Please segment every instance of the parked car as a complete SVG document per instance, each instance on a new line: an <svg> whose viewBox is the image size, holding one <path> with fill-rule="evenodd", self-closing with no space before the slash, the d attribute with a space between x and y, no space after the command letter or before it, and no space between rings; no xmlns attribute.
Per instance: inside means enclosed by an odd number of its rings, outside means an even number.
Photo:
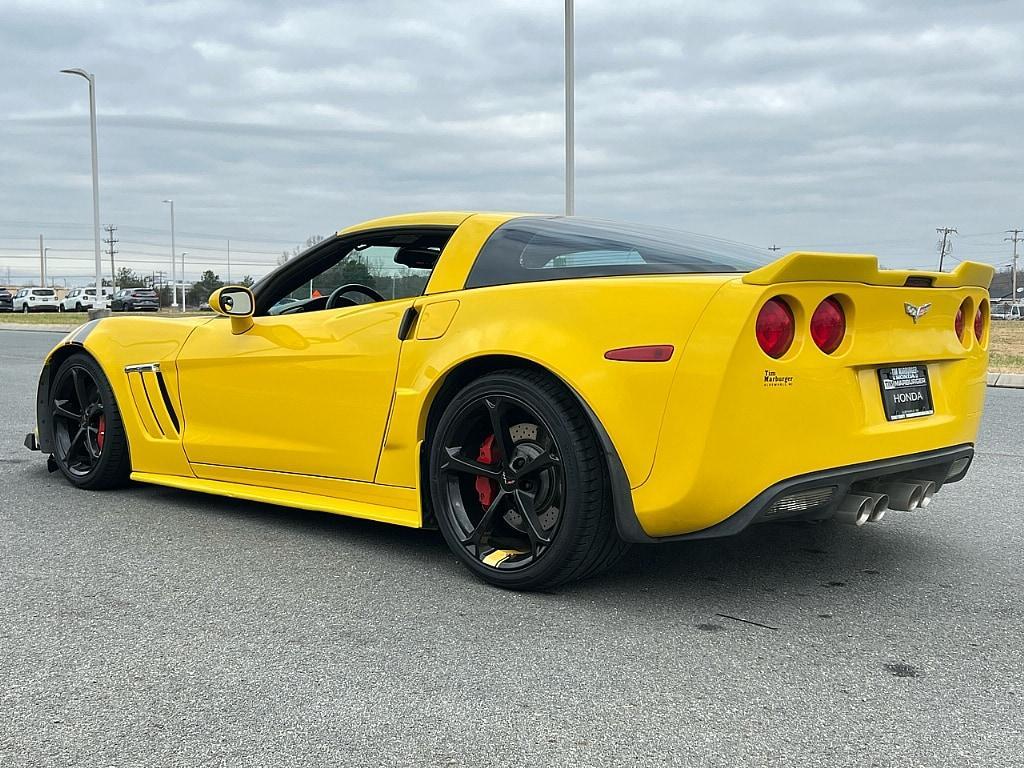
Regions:
<svg viewBox="0 0 1024 768"><path fill-rule="evenodd" d="M13 299L13 311L27 313L36 311L45 312L59 312L59 304L54 290L49 288L23 288L16 293Z"/></svg>
<svg viewBox="0 0 1024 768"><path fill-rule="evenodd" d="M992 265L964 261L950 272L880 270L876 256L794 252L769 263L769 251L682 232L566 217L449 212L392 217L345 229L277 268L253 287L220 287L208 300L218 317L136 317L100 320L66 336L44 362L36 399L37 429L25 439L76 487L100 490L136 481L439 530L458 559L483 579L506 588L543 589L606 569L634 542L693 540L735 534L764 521L803 519L874 525L890 509L909 511L931 505L934 493L963 478L971 465L985 395ZM384 297L370 274L359 284L345 268L369 248L421 278ZM911 537L890 527L854 549L882 548L895 568ZM276 316L270 309L312 283L315 291ZM943 523L930 507L923 520Z"/></svg>
<svg viewBox="0 0 1024 768"><path fill-rule="evenodd" d="M1024 320L1024 305L1018 302L998 301L991 305L990 315L993 320Z"/></svg>
<svg viewBox="0 0 1024 768"><path fill-rule="evenodd" d="M7 290L0 289L0 312L13 312L13 295Z"/></svg>
<svg viewBox="0 0 1024 768"><path fill-rule="evenodd" d="M76 288L69 291L59 304L60 312L81 312L95 308L105 308L112 292L111 288L103 287L99 307L95 306L96 302L96 288Z"/></svg>
<svg viewBox="0 0 1024 768"><path fill-rule="evenodd" d="M110 308L112 312L131 311L158 311L160 306L158 295L155 290L146 288L128 288L117 292L111 301Z"/></svg>

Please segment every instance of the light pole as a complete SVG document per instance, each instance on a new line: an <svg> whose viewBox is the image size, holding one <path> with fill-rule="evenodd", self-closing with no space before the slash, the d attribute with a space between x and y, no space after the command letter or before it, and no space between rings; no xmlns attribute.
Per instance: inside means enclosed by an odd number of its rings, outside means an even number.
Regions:
<svg viewBox="0 0 1024 768"><path fill-rule="evenodd" d="M101 245L99 215L98 168L98 159L95 98L95 76L80 68L60 70L63 73L80 76L88 81L89 88L92 173L94 228L95 266L95 283L98 296L101 290L102 278Z"/></svg>
<svg viewBox="0 0 1024 768"><path fill-rule="evenodd" d="M185 258L188 252L182 252L181 257L181 265L182 269L181 286L182 299L181 306L181 311L185 313L186 305L186 292L185 269Z"/></svg>
<svg viewBox="0 0 1024 768"><path fill-rule="evenodd" d="M171 263L172 271L171 275L172 297L171 308L177 308L176 275L176 258L175 235L174 203L173 199L166 199L161 202L170 205L171 241Z"/></svg>
<svg viewBox="0 0 1024 768"><path fill-rule="evenodd" d="M43 287L46 287L46 266L48 258L48 252L50 249L50 247L43 247L43 270L42 268L43 275L43 279L42 283Z"/></svg>
<svg viewBox="0 0 1024 768"><path fill-rule="evenodd" d="M565 30L565 182L565 215L570 216L574 215L574 33L574 5L573 0L565 0L564 24Z"/></svg>

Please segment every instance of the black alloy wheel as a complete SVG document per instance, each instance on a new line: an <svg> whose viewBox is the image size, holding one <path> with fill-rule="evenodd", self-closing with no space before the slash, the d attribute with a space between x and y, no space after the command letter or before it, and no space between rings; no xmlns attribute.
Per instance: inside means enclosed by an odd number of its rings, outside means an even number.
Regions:
<svg viewBox="0 0 1024 768"><path fill-rule="evenodd" d="M627 547L618 537L612 516L606 469L593 431L570 392L562 384L540 373L512 370L490 374L468 385L450 401L433 432L430 459L431 498L438 524L450 548L476 574L498 586L521 589L536 589L591 575L613 564Z"/></svg>
<svg viewBox="0 0 1024 768"><path fill-rule="evenodd" d="M78 353L69 357L59 368L54 378L50 397L53 432L53 456L62 473L76 486L91 489L118 487L126 482L130 473L128 446L120 415L107 379L93 359L86 354Z"/></svg>

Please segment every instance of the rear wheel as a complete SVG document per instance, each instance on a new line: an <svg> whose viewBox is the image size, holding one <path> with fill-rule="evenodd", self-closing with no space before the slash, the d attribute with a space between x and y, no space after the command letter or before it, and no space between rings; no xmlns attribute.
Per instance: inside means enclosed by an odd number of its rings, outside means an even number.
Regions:
<svg viewBox="0 0 1024 768"><path fill-rule="evenodd" d="M122 486L129 480L130 462L127 439L113 393L104 373L92 358L84 354L74 354L62 363L54 377L50 398L53 432L53 456L59 469L71 483L80 488L98 490Z"/></svg>
<svg viewBox="0 0 1024 768"><path fill-rule="evenodd" d="M615 530L606 467L594 433L572 395L558 382L540 373L509 370L492 373L469 384L448 404L433 433L430 454L431 497L440 530L452 551L476 574L496 586L517 589L541 589L594 574L614 564L627 548Z"/></svg>

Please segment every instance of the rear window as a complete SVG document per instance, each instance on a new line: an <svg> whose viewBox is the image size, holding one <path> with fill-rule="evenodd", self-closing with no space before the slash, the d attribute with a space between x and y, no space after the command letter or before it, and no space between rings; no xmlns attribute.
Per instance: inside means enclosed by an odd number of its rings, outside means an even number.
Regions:
<svg viewBox="0 0 1024 768"><path fill-rule="evenodd" d="M142 297L156 297L156 291L149 289L133 289L129 291L132 295Z"/></svg>
<svg viewBox="0 0 1024 768"><path fill-rule="evenodd" d="M526 217L512 220L498 228L483 247L467 280L466 288L571 278L652 274L669 274L747 272L770 262L768 255L751 246L684 231L583 219Z"/></svg>
<svg viewBox="0 0 1024 768"><path fill-rule="evenodd" d="M31 292L35 296L54 296L55 294L54 290L50 289L36 289Z"/></svg>

